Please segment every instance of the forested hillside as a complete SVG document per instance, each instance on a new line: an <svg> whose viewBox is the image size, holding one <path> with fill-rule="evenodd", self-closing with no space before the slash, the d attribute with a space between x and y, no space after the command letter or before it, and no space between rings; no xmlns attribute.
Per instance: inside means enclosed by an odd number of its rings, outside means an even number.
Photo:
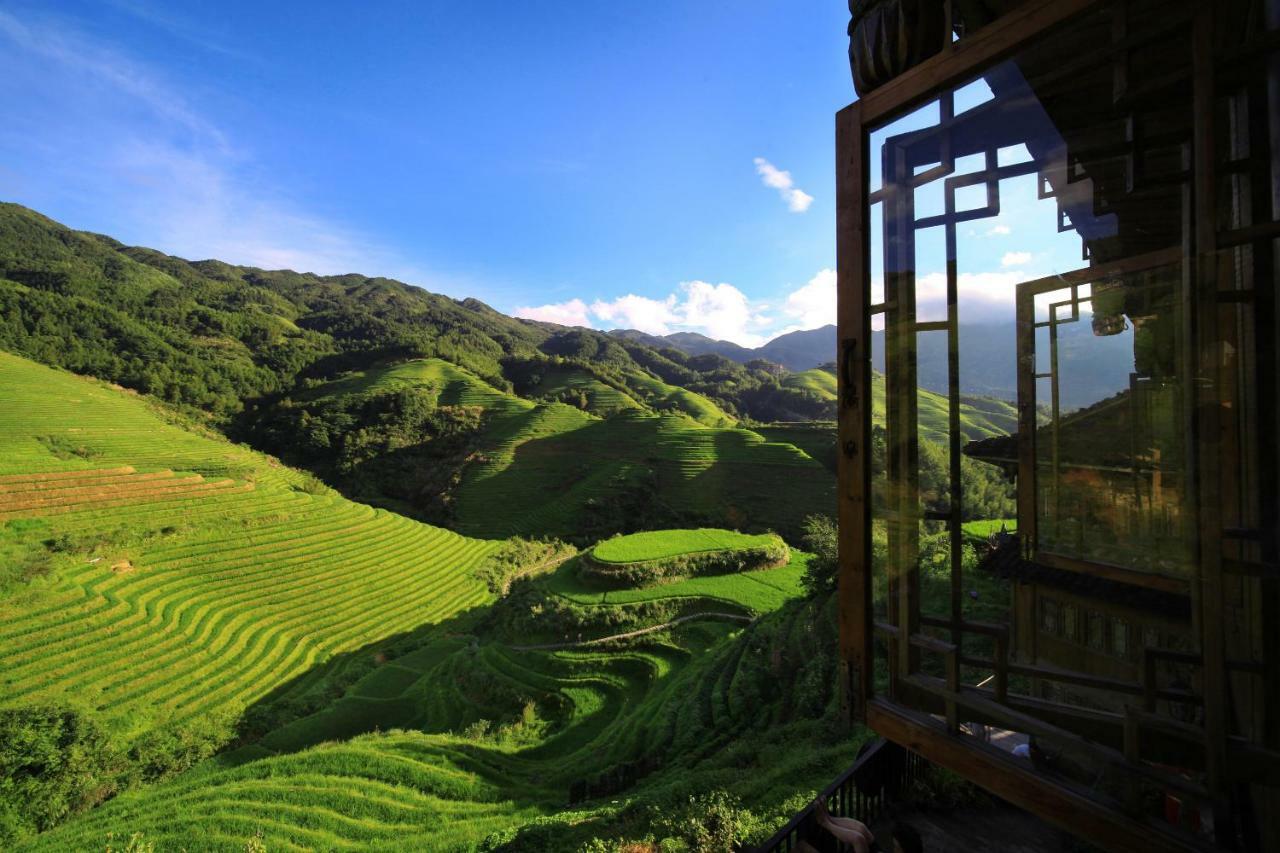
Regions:
<svg viewBox="0 0 1280 853"><path fill-rule="evenodd" d="M292 391L304 383L410 358L437 357L466 369L493 387L538 399L557 398L590 410L594 391L611 387L658 411L681 406L652 389L653 378L708 396L732 418L784 419L784 410L829 417L831 411L806 395L782 392L777 364L742 365L720 356L691 357L676 349L661 350L586 330L575 330L508 317L473 299L456 300L388 279L357 275L327 276L233 266L213 260L191 262L65 227L19 205L0 204L0 348L223 416L242 410L246 401Z"/></svg>

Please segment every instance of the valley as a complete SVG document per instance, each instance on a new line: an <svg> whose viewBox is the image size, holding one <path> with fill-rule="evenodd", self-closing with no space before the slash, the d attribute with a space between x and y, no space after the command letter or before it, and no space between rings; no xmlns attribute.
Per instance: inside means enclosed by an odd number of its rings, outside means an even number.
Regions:
<svg viewBox="0 0 1280 853"><path fill-rule="evenodd" d="M526 850L602 849L646 838L697 849L696 829L713 818L741 838L765 837L857 752L858 738L830 737L839 724L834 610L835 374L819 367L796 372L505 317L474 301L457 302L387 280L303 275L188 262L68 230L19 207L0 209L0 592L1 768L32 767L0 785L0 839L27 850L371 848ZM946 399L921 388L922 486L938 497L945 479ZM1013 429L1013 406L991 398L964 398L961 416L966 439L998 436ZM966 508L966 519L1001 519L1012 514L1009 484L966 458L962 467L984 500Z"/></svg>

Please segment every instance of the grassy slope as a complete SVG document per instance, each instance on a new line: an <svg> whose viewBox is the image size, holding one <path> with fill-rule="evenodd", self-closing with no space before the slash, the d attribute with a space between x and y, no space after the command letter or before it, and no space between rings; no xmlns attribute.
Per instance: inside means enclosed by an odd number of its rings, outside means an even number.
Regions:
<svg viewBox="0 0 1280 853"><path fill-rule="evenodd" d="M960 429L964 441L1011 433L1017 429L1017 412L1014 404L993 398L961 396ZM945 446L949 435L948 412L949 408L946 396L921 388L918 392L918 409L921 436ZM875 371L872 376L873 408L873 423L884 426L885 396L885 376Z"/></svg>
<svg viewBox="0 0 1280 853"><path fill-rule="evenodd" d="M829 371L818 369L811 369L787 375L782 381L782 386L804 390L811 391L826 399L835 400L837 392L837 380L835 375Z"/></svg>
<svg viewBox="0 0 1280 853"><path fill-rule="evenodd" d="M727 551L763 547L777 543L776 537L767 534L751 535L712 528L651 531L637 533L610 539L600 543L591 550L592 557L602 563L627 563L662 559L685 554L713 551Z"/></svg>
<svg viewBox="0 0 1280 853"><path fill-rule="evenodd" d="M498 390L466 370L435 358L363 371L313 389L309 397L351 395L413 386L439 389L438 404L483 406L489 415L479 455L468 468L458 495L457 514L460 530L470 535L498 538L516 534L563 536L578 534L585 512L594 504L628 492L641 484L657 493L666 505L699 520L734 526L750 523L780 529L795 528L807 513L833 511L834 486L816 463L790 444L768 441L753 431L728 427L712 427L681 414L656 415L633 407L614 408L612 417L602 419L563 403L534 403ZM703 397L655 381L655 401L663 394L683 395L688 408L717 423L729 418ZM786 503L772 500L778 493L791 497Z"/></svg>
<svg viewBox="0 0 1280 853"><path fill-rule="evenodd" d="M20 585L1 604L0 667L8 704L47 701L90 705L124 736L167 721L237 711L272 690L276 701L320 689L329 675L369 659L384 641L393 648L336 700L247 746L172 780L129 792L28 844L39 849L86 849L138 832L161 849L239 849L259 833L269 848L361 846L426 849L469 847L494 832L562 811L569 786L642 757L665 754L668 771L639 782L638 795L733 786L749 803L780 818L791 808L784 795L812 791L849 758L853 742L822 745L823 728L790 719L790 711L762 712L763 670L748 661L731 625L697 624L622 651L522 652L465 639L475 623L463 611L488 599L466 570L492 546L325 495L309 494L305 477L241 447L166 422L143 398L0 354L0 386L11 405L0 409L0 476L5 487L32 486L12 476L111 470L117 482L158 469L204 472L210 482L230 481L235 490L160 501L142 491L126 504L56 512L86 495L68 493L52 505L47 499L71 480L45 479L32 507L7 520L0 535L12 554L39 548L46 537L93 535L56 559L52 574ZM803 739L803 762L769 757L745 785L736 752L772 715L781 714L767 736ZM584 833L605 831L617 808L608 798L583 805ZM793 644L809 634L784 628L778 642ZM458 734L481 718L505 725ZM120 574L109 568L123 557L133 566ZM419 627L444 620L448 633ZM401 725L418 731L375 734ZM786 652L802 662L813 652ZM689 593L671 584L668 595Z"/></svg>
<svg viewBox="0 0 1280 853"><path fill-rule="evenodd" d="M66 536L71 546L49 557L51 572L15 589L0 601L0 674L4 704L47 702L90 705L127 737L159 723L237 712L255 699L336 654L356 649L381 636L441 620L487 601L487 592L468 570L495 546L354 503L308 485L304 477L256 453L169 423L143 399L0 353L0 475L135 467L139 475L162 469L202 472L211 483L230 479L235 488L147 495L145 488L126 500L86 505L94 490L67 490L59 500L9 495L7 507L27 502L0 525L0 543L10 560L42 560L45 540ZM112 571L126 559L130 568Z"/></svg>
<svg viewBox="0 0 1280 853"><path fill-rule="evenodd" d="M790 444L770 442L751 430L706 427L680 415L621 415L598 421L564 405L537 409L502 433L483 464L470 468L456 503L461 530L472 536L505 536L519 534L570 536L577 534L593 503L640 489L673 512L707 523L730 527L769 527L791 533L808 514L834 512L834 482L821 465Z"/></svg>
<svg viewBox="0 0 1280 853"><path fill-rule="evenodd" d="M620 411L642 409L642 405L630 395L607 384L581 370L569 367L555 367L547 370L536 390L536 395L544 398L560 394L565 391L577 391L586 395L589 412L598 416L607 417Z"/></svg>
<svg viewBox="0 0 1280 853"><path fill-rule="evenodd" d="M657 415L629 409L603 420L563 403L536 404L499 391L468 372L441 360L429 359L360 373L312 390L312 395L342 395L397 388L413 383L440 389L439 404L481 405L491 413L479 458L468 468L458 496L457 513L461 530L471 536L502 537L518 534L568 536L577 533L588 507L644 483L675 511L734 527L748 523L780 529L794 527L809 513L834 511L834 484L819 465L791 444L770 441L747 429L708 426L678 414Z"/></svg>
<svg viewBox="0 0 1280 853"><path fill-rule="evenodd" d="M320 386L301 396L305 399L327 396L341 396L390 392L407 388L433 387L437 390L436 405L480 406L499 415L516 414L534 409L534 404L496 389L465 369L440 359L432 358L409 361L399 364L350 373L339 379Z"/></svg>
<svg viewBox="0 0 1280 853"><path fill-rule="evenodd" d="M960 408L961 432L965 441L1015 432L1017 425L1017 411L1014 405L1006 401L988 397L962 396ZM918 393L918 406L921 434L931 440L945 444L949 432L948 415L948 404L946 396L921 388ZM783 386L812 391L825 399L836 400L837 382L835 375L827 371L814 369L788 375L782 381ZM872 380L874 423L884 425L885 385L884 374L873 372Z"/></svg>
<svg viewBox="0 0 1280 853"><path fill-rule="evenodd" d="M626 375L628 386L634 389L638 399L651 408L658 410L679 412L706 426L717 427L732 427L736 421L712 401L703 395L687 389L668 384L648 374L630 370Z"/></svg>

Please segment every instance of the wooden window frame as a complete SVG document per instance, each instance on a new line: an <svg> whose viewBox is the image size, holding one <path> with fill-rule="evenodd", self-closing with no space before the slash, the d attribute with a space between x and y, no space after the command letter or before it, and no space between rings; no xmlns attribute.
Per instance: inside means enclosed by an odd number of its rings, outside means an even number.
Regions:
<svg viewBox="0 0 1280 853"><path fill-rule="evenodd" d="M979 720L988 711L997 723L1035 733L1045 720L960 688L951 674L918 693L915 684L894 685L891 665L889 696L878 695L875 686L876 637L884 637L892 657L916 654L920 645L947 658L949 673L954 673L962 656L956 643L917 643L916 625L876 624L872 601L871 320L883 308L870 301L869 131L907 113L939 93L965 83L1035 39L1105 4L1103 0L1032 0L836 113L838 334L838 503L840 562L838 591L842 686L847 714L908 748L981 784L994 794L1114 850L1149 851L1154 845L1173 850L1202 850L1187 837L1132 818L1065 783L1045 778L1006 754L956 734L959 712ZM1197 568L1189 581L1147 581L1146 585L1191 595L1202 652L1192 663L1204 673L1204 731L1181 735L1201 737L1211 795L1224 797L1227 764L1257 778L1279 776L1275 754L1228 737L1223 572L1241 570L1222 557L1223 527L1215 498L1221 454L1216 445L1193 460ZM1220 231L1213 206L1216 176L1213 146L1213 4L1195 4L1190 50L1193 70L1194 156L1190 168L1195 199L1194 228L1182 246L1169 251L1182 261L1194 295L1188 311L1188 365L1207 372L1215 368L1220 339L1211 323L1195 323L1194 316L1209 316L1219 303L1213 258L1220 249L1263 235L1276 236L1275 223L1234 231ZM1214 435L1218 429L1215 401L1206 397L1190 408L1186 428L1199 435ZM1123 759L1138 755L1135 739L1141 711L1125 718ZM1137 654L1139 626L1127 625L1126 660ZM896 701L928 696L946 698L934 704ZM1110 741L1100 728L1095 742L1081 738L1091 746ZM1146 688L1150 702L1159 690L1148 680ZM961 631L960 617L953 613L951 628ZM1038 630L1039 609L1031 611Z"/></svg>

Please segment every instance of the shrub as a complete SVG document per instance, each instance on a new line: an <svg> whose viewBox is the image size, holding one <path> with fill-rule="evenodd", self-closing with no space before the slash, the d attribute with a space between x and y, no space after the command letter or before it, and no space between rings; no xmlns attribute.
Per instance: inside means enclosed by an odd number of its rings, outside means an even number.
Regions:
<svg viewBox="0 0 1280 853"><path fill-rule="evenodd" d="M487 585L490 591L500 595L506 594L513 579L542 567L567 559L577 551L573 546L557 540L534 540L512 537L476 567L475 576Z"/></svg>
<svg viewBox="0 0 1280 853"><path fill-rule="evenodd" d="M812 597L833 591L836 587L838 574L838 529L833 519L823 515L812 515L805 519L803 541L806 549L812 553L801 581L807 596Z"/></svg>
<svg viewBox="0 0 1280 853"><path fill-rule="evenodd" d="M743 807L738 799L722 790L717 790L699 795L693 795L674 809L662 809L651 824L658 835L684 843L687 849L696 853L720 853L731 850L751 833L758 821L752 813Z"/></svg>
<svg viewBox="0 0 1280 853"><path fill-rule="evenodd" d="M0 710L0 833L8 833L11 838L28 832L48 829L71 813L92 806L114 792L121 759L102 727L84 712L57 707L26 707Z"/></svg>

